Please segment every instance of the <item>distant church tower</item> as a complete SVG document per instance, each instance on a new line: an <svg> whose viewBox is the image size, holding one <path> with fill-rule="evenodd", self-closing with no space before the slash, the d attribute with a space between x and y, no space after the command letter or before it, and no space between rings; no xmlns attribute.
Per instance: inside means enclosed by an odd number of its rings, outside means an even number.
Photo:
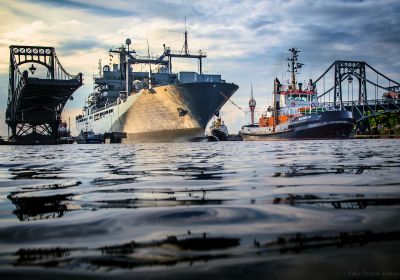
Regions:
<svg viewBox="0 0 400 280"><path fill-rule="evenodd" d="M251 86L251 97L249 101L249 106L251 114L251 124L254 124L254 113L256 105L256 102L253 96L253 92L252 83Z"/></svg>

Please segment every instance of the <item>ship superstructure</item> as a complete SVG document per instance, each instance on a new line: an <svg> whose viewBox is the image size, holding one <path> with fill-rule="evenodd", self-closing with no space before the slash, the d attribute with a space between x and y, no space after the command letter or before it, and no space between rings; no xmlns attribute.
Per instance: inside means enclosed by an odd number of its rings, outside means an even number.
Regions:
<svg viewBox="0 0 400 280"><path fill-rule="evenodd" d="M190 54L188 49L187 36L187 31L185 31L185 41L182 53L173 53L170 48L163 45L163 54L158 57L147 56L143 57L138 56L134 50L130 49L131 40L127 39L124 46L108 51L111 57L117 55L119 59L119 64L107 65L101 68L101 75L94 78L94 91L89 97L82 115L76 116L76 126L78 131L92 130L97 133L127 132L128 142L145 141L167 141L192 137L203 136L207 124L239 87L235 84L225 82L220 75L203 74L203 59L206 58L206 53L200 50L197 54ZM174 73L172 67L174 58L183 58L196 59L198 63L198 72L183 72Z"/></svg>

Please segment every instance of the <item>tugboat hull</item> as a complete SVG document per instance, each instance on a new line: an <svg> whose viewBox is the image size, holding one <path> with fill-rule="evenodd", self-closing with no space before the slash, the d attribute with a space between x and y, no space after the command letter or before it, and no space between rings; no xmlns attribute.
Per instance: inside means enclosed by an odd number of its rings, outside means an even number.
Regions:
<svg viewBox="0 0 400 280"><path fill-rule="evenodd" d="M213 129L211 132L211 136L212 135L218 139L220 141L227 141L227 135L223 132L222 131L217 129Z"/></svg>
<svg viewBox="0 0 400 280"><path fill-rule="evenodd" d="M305 115L301 117L296 117L290 120L290 124L283 129L278 125L274 133L272 128L271 132L258 127L254 127L244 130L240 133L245 141L281 140L286 139L340 139L349 138L354 128L354 120L351 112L345 111L327 111L319 114L311 115Z"/></svg>

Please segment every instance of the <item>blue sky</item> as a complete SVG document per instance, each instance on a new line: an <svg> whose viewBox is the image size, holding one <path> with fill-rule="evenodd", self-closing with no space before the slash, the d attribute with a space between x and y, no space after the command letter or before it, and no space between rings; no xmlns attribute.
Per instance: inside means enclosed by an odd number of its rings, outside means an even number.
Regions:
<svg viewBox="0 0 400 280"><path fill-rule="evenodd" d="M108 63L108 49L122 44L128 36L132 39L134 49L143 54L147 52L147 38L153 55L161 53L163 43L177 51L182 50L185 15L187 19L189 34L189 50L195 52L201 49L209 54L204 64L204 72L221 74L227 81L237 83L240 88L231 100L247 109L251 82L259 111L265 108L270 100L274 77L287 78L285 63L289 48L296 47L301 50L300 59L305 65L300 80L318 77L335 59L363 60L395 80L400 80L400 2L396 0L334 0L330 1L312 0L283 0L259 1L217 0L213 1L153 0L146 1L132 0L100 0L96 1L80 0L18 0L12 1L0 0L0 108L3 113L7 101L9 45L13 44L54 46L63 66L71 73L84 72L85 85L74 94L75 99L67 104L66 113L72 115L78 113L92 87L92 75L97 72L98 59ZM229 103L221 110L229 129L235 133L247 120L248 116ZM4 113L0 117L0 135L5 135ZM184 60L177 68L188 68Z"/></svg>

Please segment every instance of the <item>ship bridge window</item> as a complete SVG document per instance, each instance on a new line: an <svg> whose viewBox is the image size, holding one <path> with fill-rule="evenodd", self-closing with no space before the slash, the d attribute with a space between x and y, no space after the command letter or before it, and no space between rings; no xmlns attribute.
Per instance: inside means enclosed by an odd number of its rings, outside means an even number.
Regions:
<svg viewBox="0 0 400 280"><path fill-rule="evenodd" d="M310 99L309 100L310 95L306 94L301 94L300 96L300 100L303 101L309 101Z"/></svg>
<svg viewBox="0 0 400 280"><path fill-rule="evenodd" d="M315 98L310 96L312 95L308 94L291 94L290 96L289 94L288 100L302 101L306 101L315 100L310 98Z"/></svg>

